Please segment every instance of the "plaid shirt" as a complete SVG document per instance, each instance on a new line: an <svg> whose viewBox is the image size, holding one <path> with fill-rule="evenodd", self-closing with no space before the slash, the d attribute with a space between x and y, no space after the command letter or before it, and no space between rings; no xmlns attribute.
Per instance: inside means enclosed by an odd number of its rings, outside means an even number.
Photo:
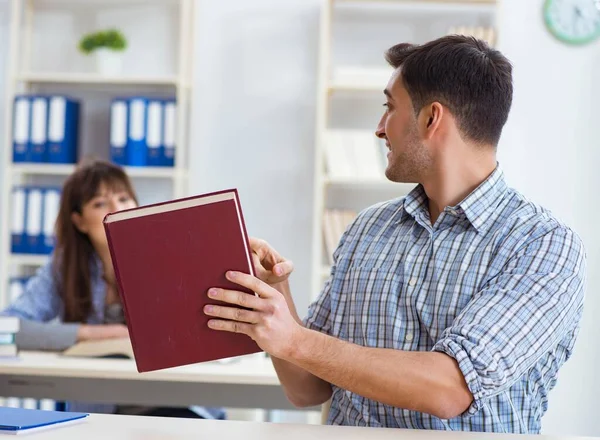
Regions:
<svg viewBox="0 0 600 440"><path fill-rule="evenodd" d="M320 296L310 307L305 323L307 327L362 346L412 351L439 351L456 359L474 399L469 409L458 417L445 420L426 414L385 405L334 386L328 423L424 429L536 433L540 432L541 418L547 408L548 394L556 382L558 370L571 355L579 328L584 296L585 251L579 238L571 229L506 185L502 171L499 167L479 187L457 206L446 208L432 227L427 207L427 197L421 185L404 198L384 202L364 210L346 231L334 255L335 264Z"/></svg>

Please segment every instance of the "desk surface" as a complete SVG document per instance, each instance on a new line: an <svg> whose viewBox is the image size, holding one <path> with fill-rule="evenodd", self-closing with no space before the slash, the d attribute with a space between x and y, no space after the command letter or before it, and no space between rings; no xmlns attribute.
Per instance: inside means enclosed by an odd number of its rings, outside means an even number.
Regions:
<svg viewBox="0 0 600 440"><path fill-rule="evenodd" d="M73 440L77 439L96 440L173 440L202 439L241 440L308 440L313 439L326 440L330 439L359 440L395 440L399 438L406 440L505 440L514 438L516 440L575 440L575 437L557 437L470 433L402 430L306 425L184 419L123 416L91 414L84 422L69 426L59 427L27 435L34 440Z"/></svg>
<svg viewBox="0 0 600 440"><path fill-rule="evenodd" d="M66 357L57 353L41 352L20 352L19 359L0 360L0 374L7 375L49 376L101 379L180 382L225 383L251 385L268 385L279 386L280 384L273 366L270 360L260 355L243 356L229 362L210 362L144 373L139 373L133 360L116 359L80 358Z"/></svg>
<svg viewBox="0 0 600 440"><path fill-rule="evenodd" d="M0 396L5 396L132 405L144 405L187 406L191 405L222 406L236 408L295 409L284 394L271 361L260 354L244 356L228 362L210 362L139 374L133 360L115 359L97 359L65 357L57 353L31 352L21 352L19 359L0 359Z"/></svg>

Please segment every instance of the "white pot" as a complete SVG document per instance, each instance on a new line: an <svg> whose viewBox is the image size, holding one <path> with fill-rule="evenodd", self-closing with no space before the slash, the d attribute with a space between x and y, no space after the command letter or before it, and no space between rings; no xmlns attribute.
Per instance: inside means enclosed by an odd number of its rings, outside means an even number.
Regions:
<svg viewBox="0 0 600 440"><path fill-rule="evenodd" d="M122 74L123 52L105 48L95 49L96 65L97 72L101 75L108 76L116 76Z"/></svg>

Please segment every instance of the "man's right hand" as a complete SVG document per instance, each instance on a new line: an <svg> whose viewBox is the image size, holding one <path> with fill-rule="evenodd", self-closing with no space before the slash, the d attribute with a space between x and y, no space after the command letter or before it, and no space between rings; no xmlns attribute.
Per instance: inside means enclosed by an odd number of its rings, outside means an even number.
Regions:
<svg viewBox="0 0 600 440"><path fill-rule="evenodd" d="M294 268L292 262L284 258L265 241L257 238L250 238L249 240L252 251L252 256L257 278L266 283L274 287L279 284L286 281Z"/></svg>
<svg viewBox="0 0 600 440"><path fill-rule="evenodd" d="M77 334L77 341L83 341L98 340L118 338L125 338L129 337L129 334L127 326L122 324L102 324L98 325L82 324L79 328Z"/></svg>

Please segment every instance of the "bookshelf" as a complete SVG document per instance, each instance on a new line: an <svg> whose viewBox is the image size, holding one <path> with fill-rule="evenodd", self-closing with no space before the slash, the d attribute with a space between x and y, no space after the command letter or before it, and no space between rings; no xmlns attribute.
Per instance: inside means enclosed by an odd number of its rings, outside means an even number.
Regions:
<svg viewBox="0 0 600 440"><path fill-rule="evenodd" d="M10 10L10 36L5 88L5 132L1 140L3 145L1 209L0 244L0 309L8 304L8 282L11 277L27 276L47 262L47 254L11 254L12 188L16 185L45 185L60 186L74 169L74 164L13 163L12 153L13 125L13 99L18 94L62 94L76 97L82 104L78 152L78 157L89 155L109 159L110 100L114 98L141 95L153 98L175 98L177 102L175 138L176 149L173 167L124 167L133 182L142 204L186 196L188 183L188 133L190 109L193 41L194 0L41 0L13 0ZM128 41L121 74L109 75L97 73L93 60L77 52L77 43L83 34L115 26L124 33Z"/></svg>
<svg viewBox="0 0 600 440"><path fill-rule="evenodd" d="M374 203L406 195L416 185L394 183L386 180L384 173L387 160L383 159L377 171L357 172L362 167L375 165L370 149L369 157L363 155L367 149L375 148L383 156L383 152L364 135L369 132L374 140L376 126L382 114L383 92L392 71L383 58L385 50L400 42L422 43L452 33L473 35L486 40L493 45L496 38L495 32L499 0L323 0L320 15L316 108L313 203L312 269L311 300L316 299L330 273L330 252L333 242L338 239L347 220L331 220L338 211L350 210L356 213ZM347 138L335 145L331 133L356 131L362 140L359 147L350 147L357 151L352 162L341 154L347 155L348 145L358 143ZM334 239L326 234L334 229Z"/></svg>

